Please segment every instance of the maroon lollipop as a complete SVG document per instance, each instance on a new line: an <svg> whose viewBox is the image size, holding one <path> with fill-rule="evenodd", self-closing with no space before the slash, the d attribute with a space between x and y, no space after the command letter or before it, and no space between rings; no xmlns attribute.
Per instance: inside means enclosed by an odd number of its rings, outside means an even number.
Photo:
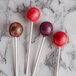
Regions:
<svg viewBox="0 0 76 76"><path fill-rule="evenodd" d="M43 22L40 26L40 31L41 33L44 37L47 36L51 35L53 31L53 27L51 23L49 22Z"/></svg>
<svg viewBox="0 0 76 76"><path fill-rule="evenodd" d="M16 48L16 73L15 71L16 76L18 76L18 72L17 63L17 38L21 36L23 32L23 27L20 23L16 22L15 22L11 24L10 25L9 30L9 34L13 37L15 37L16 46L15 44ZM15 69L15 65L14 63L14 67Z"/></svg>
<svg viewBox="0 0 76 76"><path fill-rule="evenodd" d="M41 51L44 43L45 39L46 36L50 36L51 35L53 31L53 27L51 23L46 21L42 23L41 24L39 30L40 28L40 32L43 36L43 37L39 51L37 57L34 67L34 69L32 75L33 76L34 76L38 62Z"/></svg>

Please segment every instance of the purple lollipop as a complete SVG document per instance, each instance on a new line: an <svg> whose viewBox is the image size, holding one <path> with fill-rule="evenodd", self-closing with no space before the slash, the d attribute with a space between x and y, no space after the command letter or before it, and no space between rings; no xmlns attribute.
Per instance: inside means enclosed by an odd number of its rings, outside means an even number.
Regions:
<svg viewBox="0 0 76 76"><path fill-rule="evenodd" d="M51 35L53 31L53 27L51 23L46 21L42 23L41 23L40 27L40 31L43 36L43 37L40 48L38 53L34 67L34 69L32 75L33 76L34 76L38 62L42 48L45 40L45 37Z"/></svg>
<svg viewBox="0 0 76 76"><path fill-rule="evenodd" d="M53 27L51 23L49 22L43 22L40 26L40 31L41 33L44 37L47 36L51 35L53 31Z"/></svg>

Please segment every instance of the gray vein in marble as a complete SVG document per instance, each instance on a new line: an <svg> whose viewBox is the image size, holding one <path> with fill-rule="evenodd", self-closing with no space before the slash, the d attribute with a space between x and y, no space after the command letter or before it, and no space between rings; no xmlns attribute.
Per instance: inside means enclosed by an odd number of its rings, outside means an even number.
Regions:
<svg viewBox="0 0 76 76"><path fill-rule="evenodd" d="M36 6L41 8L42 9L45 7L49 7L53 0L48 0L42 1L44 0L38 1L40 0L34 0L34 1L36 4ZM33 1L32 0L32 2L33 2ZM32 4L32 3L31 2L31 4Z"/></svg>
<svg viewBox="0 0 76 76"><path fill-rule="evenodd" d="M0 71L0 76L7 76L1 69Z"/></svg>
<svg viewBox="0 0 76 76"><path fill-rule="evenodd" d="M7 45L5 49L5 51L3 55L0 51L0 61L1 63L5 63L6 64L7 63L7 59L6 58L8 45Z"/></svg>
<svg viewBox="0 0 76 76"><path fill-rule="evenodd" d="M72 51L72 52L66 54L69 54L71 57L71 63L68 67L69 70L71 71L75 69L76 71L76 67L75 67L72 65L73 63L76 59L76 51ZM76 49L75 48L75 50L76 50Z"/></svg>
<svg viewBox="0 0 76 76"><path fill-rule="evenodd" d="M56 67L57 59L57 53L58 55L57 51L57 47L53 52L48 54L46 57L45 61L45 65L47 65L49 69L52 69L54 71Z"/></svg>

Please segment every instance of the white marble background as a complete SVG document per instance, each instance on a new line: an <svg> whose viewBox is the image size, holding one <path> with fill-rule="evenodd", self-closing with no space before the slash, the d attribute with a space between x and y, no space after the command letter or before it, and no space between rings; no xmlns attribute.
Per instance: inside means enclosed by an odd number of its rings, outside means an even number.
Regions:
<svg viewBox="0 0 76 76"><path fill-rule="evenodd" d="M13 52L15 52L15 39L10 36L8 32L9 24L15 21L22 23L24 30L23 35L19 38L18 39L18 68L19 76L25 76L24 71L25 73L25 63L27 56L27 51L29 38L30 26L30 22L27 20L26 16L26 12L28 8L34 6L39 8L41 12L41 16L39 20L38 21L34 23L33 35L32 40L32 45L30 59L30 66L29 75L27 76L31 76L31 72L33 64L35 58L41 43L42 35L40 35L39 29L39 25L44 21L49 21L53 24L54 30L54 34L57 31L61 30L67 33L67 34L69 38L67 45L61 48L60 69L59 67L59 76L76 76L76 0L0 0L0 76L14 76L13 63ZM53 44L52 40L52 36L46 38L42 51L39 61L36 71L36 72L35 76L54 76L56 64L57 56L57 47Z"/></svg>

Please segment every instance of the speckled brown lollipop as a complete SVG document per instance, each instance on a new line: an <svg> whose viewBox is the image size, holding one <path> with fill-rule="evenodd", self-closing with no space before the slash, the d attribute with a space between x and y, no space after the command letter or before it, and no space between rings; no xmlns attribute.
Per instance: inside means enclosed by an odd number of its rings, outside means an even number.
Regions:
<svg viewBox="0 0 76 76"><path fill-rule="evenodd" d="M15 22L11 24L9 28L9 32L11 36L15 37L19 37L23 32L23 27L20 23L16 22Z"/></svg>
<svg viewBox="0 0 76 76"><path fill-rule="evenodd" d="M23 26L20 23L17 22L13 22L12 24L10 24L10 26L9 26L9 33L12 37L15 37L15 51L16 51L16 61L14 60L16 62L16 67L14 63L14 69L16 69L14 70L15 71L15 76L18 76L18 68L17 65L19 64L17 62L19 62L17 61L19 59L17 58L17 54L19 54L17 53L18 49L17 49L17 39L18 39L18 37L20 37L23 32ZM16 70L16 71L15 70Z"/></svg>

